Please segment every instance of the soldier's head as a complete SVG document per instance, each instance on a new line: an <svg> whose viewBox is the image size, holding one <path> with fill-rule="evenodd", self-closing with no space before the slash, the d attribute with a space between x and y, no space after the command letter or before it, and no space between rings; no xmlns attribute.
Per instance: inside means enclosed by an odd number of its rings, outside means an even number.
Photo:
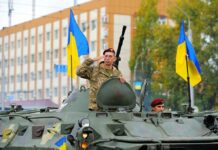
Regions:
<svg viewBox="0 0 218 150"><path fill-rule="evenodd" d="M163 112L164 110L164 99L158 98L156 99L154 99L151 104L152 110L154 112Z"/></svg>
<svg viewBox="0 0 218 150"><path fill-rule="evenodd" d="M114 62L116 59L115 52L113 48L107 48L109 49L105 49L103 53L104 57L104 64L107 66L112 66Z"/></svg>

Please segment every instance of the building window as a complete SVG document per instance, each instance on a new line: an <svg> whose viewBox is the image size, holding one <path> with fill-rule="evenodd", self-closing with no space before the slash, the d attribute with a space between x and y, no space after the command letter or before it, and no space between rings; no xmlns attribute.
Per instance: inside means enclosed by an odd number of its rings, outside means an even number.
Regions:
<svg viewBox="0 0 218 150"><path fill-rule="evenodd" d="M65 85L62 89L62 93L63 95L67 95L67 87Z"/></svg>
<svg viewBox="0 0 218 150"><path fill-rule="evenodd" d="M63 50L63 57L67 56L66 55L66 47L64 47Z"/></svg>
<svg viewBox="0 0 218 150"><path fill-rule="evenodd" d="M63 36L66 37L67 35L67 27L64 27L63 30Z"/></svg>
<svg viewBox="0 0 218 150"><path fill-rule="evenodd" d="M42 90L40 89L38 89L38 98L42 98Z"/></svg>
<svg viewBox="0 0 218 150"><path fill-rule="evenodd" d="M46 54L46 59L49 60L50 58L50 51L47 51Z"/></svg>
<svg viewBox="0 0 218 150"><path fill-rule="evenodd" d="M35 37L33 35L31 38L31 44L34 45L35 41Z"/></svg>
<svg viewBox="0 0 218 150"><path fill-rule="evenodd" d="M27 73L24 73L24 81L27 82L28 81L28 77Z"/></svg>
<svg viewBox="0 0 218 150"><path fill-rule="evenodd" d="M11 79L11 83L15 82L14 81L14 76L12 74Z"/></svg>
<svg viewBox="0 0 218 150"><path fill-rule="evenodd" d="M21 65L21 58L19 56L17 59L17 64L20 65Z"/></svg>
<svg viewBox="0 0 218 150"><path fill-rule="evenodd" d="M12 41L11 44L11 49L14 49L14 41Z"/></svg>
<svg viewBox="0 0 218 150"><path fill-rule="evenodd" d="M32 81L35 80L35 75L32 71L31 73L31 79Z"/></svg>
<svg viewBox="0 0 218 150"><path fill-rule="evenodd" d="M42 34L39 34L38 39L38 43L42 43Z"/></svg>
<svg viewBox="0 0 218 150"><path fill-rule="evenodd" d="M49 88L46 88L46 96L49 97L50 97L50 92Z"/></svg>
<svg viewBox="0 0 218 150"><path fill-rule="evenodd" d="M54 52L54 58L58 58L58 49L55 49Z"/></svg>
<svg viewBox="0 0 218 150"><path fill-rule="evenodd" d="M21 42L20 38L17 42L17 48L20 48L21 46Z"/></svg>
<svg viewBox="0 0 218 150"><path fill-rule="evenodd" d="M35 62L35 58L34 54L31 54L31 62L34 63Z"/></svg>
<svg viewBox="0 0 218 150"><path fill-rule="evenodd" d="M91 41L91 50L94 51L96 50L96 41Z"/></svg>
<svg viewBox="0 0 218 150"><path fill-rule="evenodd" d="M14 59L11 59L11 64L9 65L14 66Z"/></svg>
<svg viewBox="0 0 218 150"><path fill-rule="evenodd" d="M21 75L17 75L17 82L21 82Z"/></svg>
<svg viewBox="0 0 218 150"><path fill-rule="evenodd" d="M42 52L38 53L38 62L41 62L42 60L42 53L40 53Z"/></svg>
<svg viewBox="0 0 218 150"><path fill-rule="evenodd" d="M96 20L92 20L91 23L91 30L92 30L96 29L97 23L97 21Z"/></svg>
<svg viewBox="0 0 218 150"><path fill-rule="evenodd" d="M27 64L28 63L28 59L27 56L24 56L24 64Z"/></svg>
<svg viewBox="0 0 218 150"><path fill-rule="evenodd" d="M54 96L56 96L57 98L58 94L58 88L56 86L54 89Z"/></svg>
<svg viewBox="0 0 218 150"><path fill-rule="evenodd" d="M27 46L28 42L28 39L26 37L24 40L24 46Z"/></svg>
<svg viewBox="0 0 218 150"><path fill-rule="evenodd" d="M49 79L50 77L50 71L48 70L46 70L46 78Z"/></svg>
<svg viewBox="0 0 218 150"><path fill-rule="evenodd" d="M57 39L58 39L58 29L55 30L54 38Z"/></svg>
<svg viewBox="0 0 218 150"><path fill-rule="evenodd" d="M5 49L3 50L8 51L8 43L5 43Z"/></svg>
<svg viewBox="0 0 218 150"><path fill-rule="evenodd" d="M85 32L86 30L86 23L84 22L82 23L81 24L81 28L82 32Z"/></svg>
<svg viewBox="0 0 218 150"><path fill-rule="evenodd" d="M46 40L49 41L50 41L50 32L47 32L46 35Z"/></svg>
<svg viewBox="0 0 218 150"><path fill-rule="evenodd" d="M41 80L42 78L42 72L40 71L38 71L38 79Z"/></svg>
<svg viewBox="0 0 218 150"><path fill-rule="evenodd" d="M0 45L0 54L2 51L2 45Z"/></svg>

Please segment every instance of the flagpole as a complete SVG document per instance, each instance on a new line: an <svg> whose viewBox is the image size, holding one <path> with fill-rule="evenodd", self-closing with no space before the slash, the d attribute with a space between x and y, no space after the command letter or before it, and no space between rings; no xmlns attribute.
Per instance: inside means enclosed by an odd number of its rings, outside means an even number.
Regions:
<svg viewBox="0 0 218 150"><path fill-rule="evenodd" d="M188 66L188 55L185 56L186 62L187 74L187 78L188 92L188 108L187 109L188 113L192 113L193 112L193 108L191 106L191 99L190 86L190 80Z"/></svg>
<svg viewBox="0 0 218 150"><path fill-rule="evenodd" d="M72 64L73 66L72 59L72 55L70 55L70 57L71 61L70 59L71 65L71 91L73 91L73 68Z"/></svg>

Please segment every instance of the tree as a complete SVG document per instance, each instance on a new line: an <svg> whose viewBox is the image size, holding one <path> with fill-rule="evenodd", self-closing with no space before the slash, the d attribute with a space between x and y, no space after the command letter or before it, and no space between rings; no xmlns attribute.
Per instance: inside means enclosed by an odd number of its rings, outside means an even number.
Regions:
<svg viewBox="0 0 218 150"><path fill-rule="evenodd" d="M150 64L150 69L146 68L146 63L142 63L144 64L143 68L148 75L145 77L151 80L153 95L164 97L168 99L168 104L174 109L181 109L181 103L188 102L187 83L175 73L175 61L178 37L179 35L180 22L184 19L186 28L188 23L184 12L190 17L191 24L193 43L202 71L202 82L195 87L195 103L203 109L210 109L214 106L216 98L218 100L218 48L217 39L218 25L218 15L216 7L218 5L218 1L214 0L194 0L190 2L189 0L177 0L176 4L171 6L169 10L169 14L175 25L174 26L160 25L158 22L158 18L156 6L157 2L156 0L149 1L143 0L138 14L136 36L134 43L134 49L136 50L135 61L141 52L143 56L139 59L139 63L146 62ZM135 63L134 59L130 65L133 69Z"/></svg>

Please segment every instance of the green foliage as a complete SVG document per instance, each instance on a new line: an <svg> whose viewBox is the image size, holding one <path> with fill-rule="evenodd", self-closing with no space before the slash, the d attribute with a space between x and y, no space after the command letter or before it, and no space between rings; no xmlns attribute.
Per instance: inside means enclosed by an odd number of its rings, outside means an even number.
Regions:
<svg viewBox="0 0 218 150"><path fill-rule="evenodd" d="M149 1L143 0L138 14L136 36L133 44L136 54L135 59L130 61L133 69L135 64L136 59L145 66L141 66L146 74L146 78L152 80L152 91L153 95L165 97L168 99L168 105L173 109L181 109L181 104L187 102L188 102L187 83L175 73L175 61L180 24L183 19L185 22L186 32L188 27L188 15L190 19L192 32L192 42L202 70L202 82L195 87L195 103L203 110L212 108L215 104L216 97L218 100L218 38L218 13L217 8L218 4L218 0L178 0L169 10L170 17L174 22L176 26L171 27L164 25L160 25L158 22L158 17L156 9L157 0L149 0Z"/></svg>

